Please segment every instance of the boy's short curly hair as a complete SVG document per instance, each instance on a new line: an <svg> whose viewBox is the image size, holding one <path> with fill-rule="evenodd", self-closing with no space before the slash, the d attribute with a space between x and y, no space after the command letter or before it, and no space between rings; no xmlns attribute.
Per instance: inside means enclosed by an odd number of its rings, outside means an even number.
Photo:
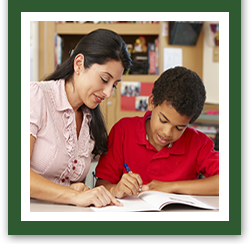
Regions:
<svg viewBox="0 0 251 244"><path fill-rule="evenodd" d="M160 77L156 81L153 88L152 93L154 95L153 100L155 106L162 104L164 101L173 106L180 115L185 115L190 118L191 118L190 123L192 123L197 119L201 112L203 108L205 101L206 97L206 93L205 88L202 81L198 75L194 72L184 67L179 67L171 68L162 73Z"/></svg>

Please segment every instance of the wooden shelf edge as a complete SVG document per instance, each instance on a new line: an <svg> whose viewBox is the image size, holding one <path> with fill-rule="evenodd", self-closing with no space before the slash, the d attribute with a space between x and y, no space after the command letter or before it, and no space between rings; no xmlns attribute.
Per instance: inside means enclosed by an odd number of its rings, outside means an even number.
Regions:
<svg viewBox="0 0 251 244"><path fill-rule="evenodd" d="M101 24L83 23L85 24L77 23L56 23L55 26L55 31L57 34L66 35L84 35L90 32L99 28L109 29L114 31L121 35L139 35L139 33L142 35L159 35L159 24L137 24L129 23L107 24Z"/></svg>
<svg viewBox="0 0 251 244"><path fill-rule="evenodd" d="M219 121L213 120L208 120L198 119L192 124L206 124L219 125Z"/></svg>
<svg viewBox="0 0 251 244"><path fill-rule="evenodd" d="M135 75L129 74L131 75L123 75L122 77L122 81L135 81L139 82L137 81L144 82L154 82L158 79L159 75Z"/></svg>

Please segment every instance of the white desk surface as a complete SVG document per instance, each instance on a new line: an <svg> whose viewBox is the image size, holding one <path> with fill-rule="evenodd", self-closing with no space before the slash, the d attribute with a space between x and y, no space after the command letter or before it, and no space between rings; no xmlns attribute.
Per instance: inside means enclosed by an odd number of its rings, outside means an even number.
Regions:
<svg viewBox="0 0 251 244"><path fill-rule="evenodd" d="M44 201L35 199L31 199L30 202L30 212L91 212L91 209L88 207L79 207L71 205L61 204ZM182 212L193 211L200 212L217 211L217 212L220 210L210 210L200 209L181 204L171 204L162 209L164 210L163 211ZM219 196L200 196L201 198L218 207L219 207Z"/></svg>

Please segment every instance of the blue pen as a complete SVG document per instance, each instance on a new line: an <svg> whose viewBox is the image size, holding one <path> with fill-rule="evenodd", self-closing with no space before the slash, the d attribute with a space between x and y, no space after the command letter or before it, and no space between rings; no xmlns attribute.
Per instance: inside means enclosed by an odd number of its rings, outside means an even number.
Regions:
<svg viewBox="0 0 251 244"><path fill-rule="evenodd" d="M132 174L132 172L126 163L124 163L125 168L128 174L129 173L131 172Z"/></svg>
<svg viewBox="0 0 251 244"><path fill-rule="evenodd" d="M126 163L124 163L125 168L127 172L128 173L132 173L132 172ZM142 189L141 188L142 186L139 187L139 191L140 193Z"/></svg>

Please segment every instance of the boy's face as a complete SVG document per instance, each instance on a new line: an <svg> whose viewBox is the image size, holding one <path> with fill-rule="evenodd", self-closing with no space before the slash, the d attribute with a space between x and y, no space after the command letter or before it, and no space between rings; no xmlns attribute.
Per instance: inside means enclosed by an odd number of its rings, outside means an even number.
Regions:
<svg viewBox="0 0 251 244"><path fill-rule="evenodd" d="M149 98L148 109L152 112L151 119L147 121L145 126L148 137L149 142L159 151L170 143L174 142L179 139L185 130L189 123L191 119L185 115L181 115L173 108L171 104L164 102L156 107L154 106L153 99L153 94Z"/></svg>

